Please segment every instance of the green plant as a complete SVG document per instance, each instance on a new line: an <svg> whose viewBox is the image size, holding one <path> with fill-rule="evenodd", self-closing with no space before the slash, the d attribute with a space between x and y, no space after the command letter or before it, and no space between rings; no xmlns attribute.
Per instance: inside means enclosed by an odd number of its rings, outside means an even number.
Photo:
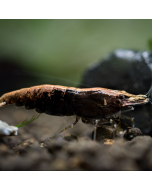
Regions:
<svg viewBox="0 0 152 190"><path fill-rule="evenodd" d="M28 124L37 119L40 115L40 114L36 115L33 115L33 116L28 122L27 118L23 121L17 125L15 126L19 128L24 126L24 125Z"/></svg>

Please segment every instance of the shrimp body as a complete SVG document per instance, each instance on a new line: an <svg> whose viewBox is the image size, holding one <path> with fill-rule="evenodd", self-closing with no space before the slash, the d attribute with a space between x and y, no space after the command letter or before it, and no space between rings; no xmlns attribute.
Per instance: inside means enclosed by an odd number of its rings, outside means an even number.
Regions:
<svg viewBox="0 0 152 190"><path fill-rule="evenodd" d="M61 116L68 116L75 115L84 118L100 119L109 117L109 116L120 112L121 108L131 105L139 105L144 104L150 102L146 95L136 95L130 94L124 91L112 90L104 88L88 88L82 89L70 87L61 86L57 85L39 85L41 86L36 86L28 88L25 88L7 93L0 97L0 103L10 104L14 104L17 106L25 106L26 109L35 109L39 113L45 113L50 115Z"/></svg>

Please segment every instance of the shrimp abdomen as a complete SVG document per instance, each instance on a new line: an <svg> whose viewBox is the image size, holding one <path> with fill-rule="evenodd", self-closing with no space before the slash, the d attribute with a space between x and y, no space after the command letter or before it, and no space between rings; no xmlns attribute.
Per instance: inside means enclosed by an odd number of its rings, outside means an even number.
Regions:
<svg viewBox="0 0 152 190"><path fill-rule="evenodd" d="M35 109L39 113L45 113L50 115L54 115L61 116L65 115L69 116L70 115L74 115L73 106L73 100L75 93L75 88L69 88L60 86L48 85L42 85L40 86L36 86L29 88L25 88L7 93L3 95L0 99L0 102L6 102L6 104L14 104L17 106L21 106L25 105L26 110L27 109Z"/></svg>

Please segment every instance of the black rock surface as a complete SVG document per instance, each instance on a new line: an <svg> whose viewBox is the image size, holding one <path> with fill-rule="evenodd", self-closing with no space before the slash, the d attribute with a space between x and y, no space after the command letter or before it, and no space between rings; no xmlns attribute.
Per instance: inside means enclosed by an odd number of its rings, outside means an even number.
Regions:
<svg viewBox="0 0 152 190"><path fill-rule="evenodd" d="M136 51L132 50L118 49L108 55L102 60L94 64L89 68L85 72L82 79L82 83L81 88L94 87L101 87L118 90L124 90L130 93L135 94L146 94L149 90L151 86L152 76L151 72L152 64L152 53L145 51ZM134 117L135 127L140 128L143 134L147 134L152 135L152 122L151 124L152 113L150 104L148 105L140 106L136 106L134 111L129 112L124 114L128 116Z"/></svg>

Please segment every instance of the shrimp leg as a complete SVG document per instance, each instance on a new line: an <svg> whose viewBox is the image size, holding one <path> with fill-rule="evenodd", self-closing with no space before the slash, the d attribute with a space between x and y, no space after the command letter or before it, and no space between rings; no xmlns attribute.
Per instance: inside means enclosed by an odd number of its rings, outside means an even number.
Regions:
<svg viewBox="0 0 152 190"><path fill-rule="evenodd" d="M44 144L49 141L49 140L53 138L64 131L70 128L71 128L75 127L73 126L76 125L80 118L81 117L76 117L76 119L74 123L68 126L63 129L62 129L54 135L48 138L44 141L45 142L41 144Z"/></svg>
<svg viewBox="0 0 152 190"><path fill-rule="evenodd" d="M122 114L120 118L122 119L126 119L131 121L132 123L132 128L134 128L134 118L133 118L123 115ZM124 123L125 123L125 122L124 121Z"/></svg>
<svg viewBox="0 0 152 190"><path fill-rule="evenodd" d="M128 109L120 112L122 113L127 112L135 109L133 108L135 107L129 106L128 105Z"/></svg>
<svg viewBox="0 0 152 190"><path fill-rule="evenodd" d="M96 123L94 129L94 142L96 139L96 133L99 120L96 120Z"/></svg>

